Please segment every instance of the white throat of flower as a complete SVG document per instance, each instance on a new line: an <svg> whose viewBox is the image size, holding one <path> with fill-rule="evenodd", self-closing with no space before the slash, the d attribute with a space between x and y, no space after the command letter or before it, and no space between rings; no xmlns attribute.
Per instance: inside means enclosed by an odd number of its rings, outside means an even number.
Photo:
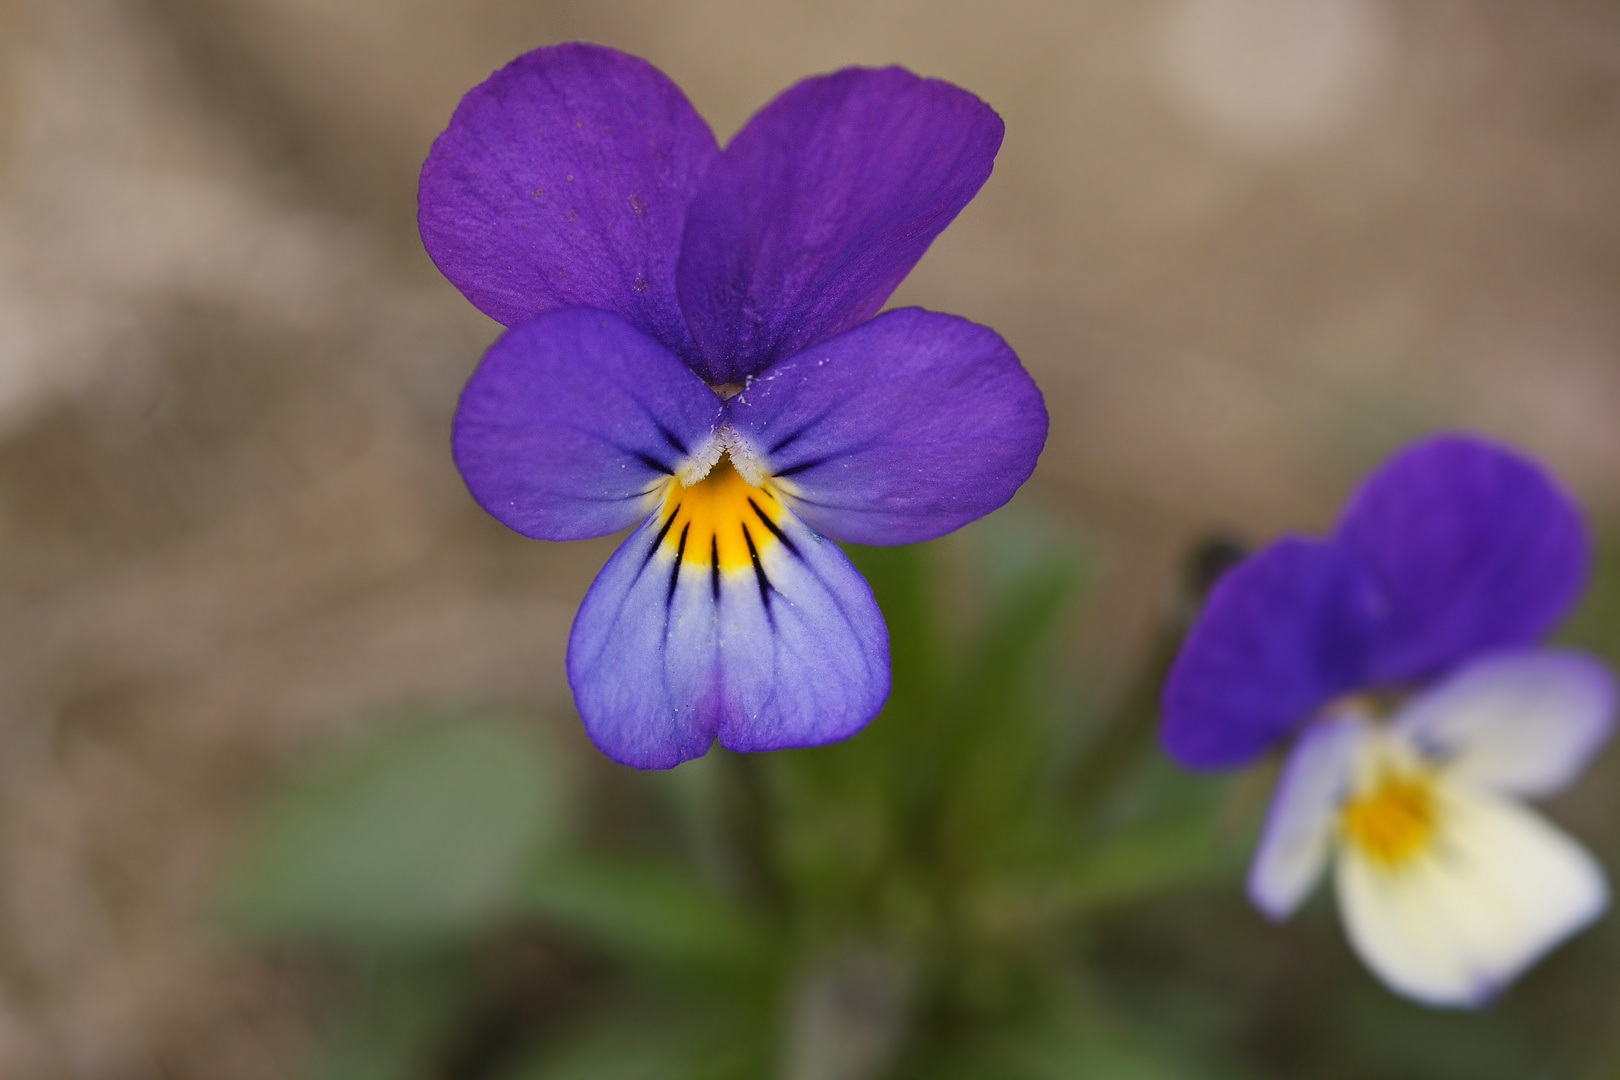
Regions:
<svg viewBox="0 0 1620 1080"><path fill-rule="evenodd" d="M723 456L728 456L732 465L745 482L753 486L761 486L770 476L763 456L727 421L700 447L691 453L678 467L675 474L677 481L684 487L691 487L705 479Z"/></svg>

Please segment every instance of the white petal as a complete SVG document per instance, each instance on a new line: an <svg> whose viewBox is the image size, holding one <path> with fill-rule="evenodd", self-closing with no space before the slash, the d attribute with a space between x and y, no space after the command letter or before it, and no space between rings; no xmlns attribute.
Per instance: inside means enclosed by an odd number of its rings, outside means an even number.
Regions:
<svg viewBox="0 0 1620 1080"><path fill-rule="evenodd" d="M1507 799L1442 780L1436 786L1436 835L1426 852L1392 868L1370 859L1351 843L1343 847L1336 872L1337 893L1351 943L1367 965L1393 989L1428 1005L1477 1007L1556 944L1596 918L1608 906L1608 888L1601 868L1585 850L1533 813Z"/></svg>
<svg viewBox="0 0 1620 1080"><path fill-rule="evenodd" d="M1611 734L1616 697L1615 678L1606 665L1582 654L1565 650L1539 650L1499 654L1468 665L1431 690L1413 698L1393 721L1394 728L1457 779L1508 793L1533 796L1552 793L1566 786Z"/></svg>
<svg viewBox="0 0 1620 1080"><path fill-rule="evenodd" d="M1263 833L1248 874L1248 892L1253 903L1270 918L1278 921L1290 915L1308 895L1326 866L1336 815L1346 796L1351 764L1358 743L1367 735L1367 725L1356 717L1327 718L1308 727L1287 759L1271 803Z"/></svg>

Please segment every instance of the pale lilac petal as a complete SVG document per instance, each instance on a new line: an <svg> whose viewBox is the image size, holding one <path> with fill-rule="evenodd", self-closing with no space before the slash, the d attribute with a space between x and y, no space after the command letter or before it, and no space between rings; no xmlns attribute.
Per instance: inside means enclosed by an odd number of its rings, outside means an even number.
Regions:
<svg viewBox="0 0 1620 1080"><path fill-rule="evenodd" d="M1327 717L1307 727L1289 755L1273 795L1262 836L1250 866L1247 891L1253 903L1272 920L1286 919L1306 899L1328 865L1337 817L1348 795L1353 760L1360 742L1367 734L1367 724L1357 717Z"/></svg>
<svg viewBox="0 0 1620 1080"><path fill-rule="evenodd" d="M759 575L738 575L736 586L723 588L719 609L719 649L726 707L718 727L719 742L729 750L748 751L820 745L852 736L876 715L889 693L888 631L868 585L834 543L816 534L788 511L777 520L783 538L775 543L759 529L755 543L761 546Z"/></svg>
<svg viewBox="0 0 1620 1080"><path fill-rule="evenodd" d="M742 516L721 521L718 532L679 507L654 513L615 553L589 590L574 622L568 649L568 678L588 734L607 757L638 768L666 768L703 754L716 739L731 750L761 750L822 744L854 734L879 711L889 690L888 635L870 589L836 545L814 534L769 496L755 494Z"/></svg>
<svg viewBox="0 0 1620 1080"><path fill-rule="evenodd" d="M714 740L720 706L715 666L716 628L706 573L674 573L676 566L687 569L681 557L664 546L664 515L659 511L625 540L593 581L574 620L568 645L567 670L577 710L591 739L608 758L636 768L667 768L706 753Z"/></svg>
<svg viewBox="0 0 1620 1080"><path fill-rule="evenodd" d="M1551 649L1494 654L1470 663L1407 703L1392 723L1429 758L1441 763L1449 777L1512 794L1535 797L1555 793L1570 784L1612 733L1616 700L1615 678L1608 666L1579 652Z"/></svg>

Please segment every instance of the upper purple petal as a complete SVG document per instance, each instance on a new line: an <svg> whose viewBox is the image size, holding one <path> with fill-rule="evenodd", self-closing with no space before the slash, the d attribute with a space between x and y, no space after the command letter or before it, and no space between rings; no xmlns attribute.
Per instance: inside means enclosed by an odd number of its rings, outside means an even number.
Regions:
<svg viewBox="0 0 1620 1080"><path fill-rule="evenodd" d="M1346 510L1337 534L1374 576L1383 597L1384 609L1369 661L1368 676L1373 683L1399 685L1430 676L1460 660L1485 651L1522 645L1540 638L1567 612L1584 582L1590 557L1588 539L1577 506L1544 469L1523 456L1473 435L1449 434L1428 438L1404 450L1365 480Z"/></svg>
<svg viewBox="0 0 1620 1080"><path fill-rule="evenodd" d="M911 543L942 535L1003 505L1031 474L1047 434L1047 415L1040 392L1006 343L994 331L957 317L908 308L890 311L773 366L730 401L730 421L778 479L795 511L815 530L839 540L871 544Z"/></svg>
<svg viewBox="0 0 1620 1080"><path fill-rule="evenodd" d="M674 354L614 314L587 308L569 308L549 313L506 332L490 348L463 391L453 426L453 455L474 498L497 519L527 536L557 540L603 535L635 524L656 506L669 479L689 452L697 450L717 432L724 405Z"/></svg>
<svg viewBox="0 0 1620 1080"><path fill-rule="evenodd" d="M1186 767L1206 770L1246 764L1323 704L1362 683L1377 598L1365 573L1351 553L1334 542L1285 537L1231 569L1215 587L1170 670L1163 693L1161 739L1168 754Z"/></svg>
<svg viewBox="0 0 1620 1080"><path fill-rule="evenodd" d="M754 116L727 146L690 206L677 279L681 305L702 354L702 372L712 384L739 380L873 315L928 247L988 178L1004 132L1000 118L978 98L946 82L919 77L898 67L878 70L852 68L796 83Z"/></svg>
<svg viewBox="0 0 1620 1080"><path fill-rule="evenodd" d="M425 248L439 268L479 309L509 327L549 309L582 304L612 311L687 358L695 352L676 297L675 272L687 208L699 179L719 153L712 134L678 87L646 61L597 45L567 44L526 52L467 93L424 162L419 189L419 225Z"/></svg>

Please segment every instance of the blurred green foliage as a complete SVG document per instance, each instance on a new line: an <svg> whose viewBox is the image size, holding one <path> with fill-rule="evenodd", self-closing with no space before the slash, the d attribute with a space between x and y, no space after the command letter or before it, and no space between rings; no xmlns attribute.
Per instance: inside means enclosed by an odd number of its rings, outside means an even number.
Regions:
<svg viewBox="0 0 1620 1080"><path fill-rule="evenodd" d="M1607 1030L1616 1018L1620 942L1607 922L1481 1014L1433 1014L1388 995L1351 958L1325 898L1284 927L1269 926L1243 902L1241 873L1271 785L1267 769L1220 780L1178 773L1154 751L1155 689L1192 601L1171 605L1139 676L1109 709L1086 695L1069 629L1085 576L1073 551L1035 524L1003 513L942 543L851 553L874 588L892 631L893 693L882 714L855 738L833 746L760 755L711 754L665 774L638 774L561 752L533 720L474 707L394 719L316 756L272 794L226 889L226 914L260 941L303 943L336 959L345 1007L310 1075L325 1080L740 1080L1296 1078L1620 1078ZM1620 602L1620 562L1608 562L1581 640L1613 634Z"/></svg>
<svg viewBox="0 0 1620 1080"><path fill-rule="evenodd" d="M532 741L509 724L452 715L445 717L416 717L354 745L337 746L277 792L253 835L227 904L240 927L261 933L304 934L378 945L391 941L414 946L473 935L510 909L524 864L538 851L560 838L565 798L562 779Z"/></svg>

